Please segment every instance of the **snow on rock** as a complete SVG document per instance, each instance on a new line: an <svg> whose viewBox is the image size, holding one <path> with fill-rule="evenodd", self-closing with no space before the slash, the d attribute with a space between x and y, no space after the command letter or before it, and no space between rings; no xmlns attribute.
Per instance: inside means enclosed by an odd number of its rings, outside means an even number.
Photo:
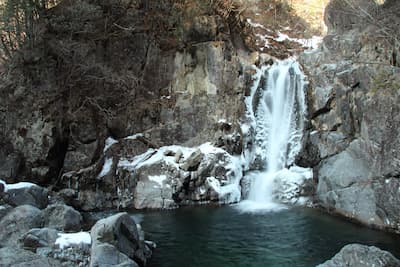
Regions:
<svg viewBox="0 0 400 267"><path fill-rule="evenodd" d="M107 175L111 170L113 162L113 158L106 158L101 171L97 178L99 179Z"/></svg>
<svg viewBox="0 0 400 267"><path fill-rule="evenodd" d="M296 42L300 44L304 47L314 49L318 48L319 44L321 44L323 39L323 37L319 36L313 36L313 37L308 39L296 38L292 38L290 37L286 34L279 32L278 33L278 37L274 39L279 42L282 42L286 40Z"/></svg>
<svg viewBox="0 0 400 267"><path fill-rule="evenodd" d="M134 140L140 137L143 137L143 134L141 133L137 133L139 134L133 134L135 135L128 136L123 139L127 140Z"/></svg>
<svg viewBox="0 0 400 267"><path fill-rule="evenodd" d="M21 182L13 184L8 184L2 180L0 180L0 183L4 185L4 192L7 192L9 190L18 189L29 188L34 186L38 186L36 184L28 182Z"/></svg>
<svg viewBox="0 0 400 267"><path fill-rule="evenodd" d="M266 29L265 26L259 23L254 22L249 18L247 18L247 23L251 26L255 28L261 28Z"/></svg>
<svg viewBox="0 0 400 267"><path fill-rule="evenodd" d="M194 148L173 145L162 147L158 149L151 149L144 153L131 158L121 158L117 165L117 175L122 175L126 178L128 174L130 180L137 181L132 190L131 198L135 208L171 208L176 206L176 203L202 203L210 201L224 203L231 203L240 201L241 192L240 187L240 180L242 176L242 168L240 158L234 157L223 149L214 146L210 143L206 143ZM212 183L207 182L208 177L212 177L215 181ZM120 188L120 192L125 192L127 188Z"/></svg>
<svg viewBox="0 0 400 267"><path fill-rule="evenodd" d="M312 49L316 49L322 41L323 37L321 36L314 36L308 39L298 38L293 38L284 33L280 32L274 32L267 28L263 25L259 23L254 22L249 18L247 20L248 25L256 29L260 32L265 33L263 34L259 33L255 33L255 37L257 38L257 44L261 46L260 50L262 51L266 48L271 48L270 41L282 42L286 41L290 41L298 43L304 47ZM287 27L283 30L290 31L290 28ZM265 34L266 31L269 34Z"/></svg>
<svg viewBox="0 0 400 267"><path fill-rule="evenodd" d="M105 141L104 150L103 148L103 153L104 153L114 144L118 143L119 142L111 137L108 137Z"/></svg>
<svg viewBox="0 0 400 267"><path fill-rule="evenodd" d="M55 243L57 246L58 244L61 249L82 245L90 245L91 243L91 238L90 233L86 232L78 232L76 233L59 233Z"/></svg>

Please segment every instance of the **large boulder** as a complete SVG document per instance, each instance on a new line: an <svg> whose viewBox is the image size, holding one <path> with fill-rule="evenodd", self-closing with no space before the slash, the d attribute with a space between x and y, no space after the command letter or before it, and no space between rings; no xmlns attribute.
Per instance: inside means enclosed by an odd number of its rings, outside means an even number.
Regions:
<svg viewBox="0 0 400 267"><path fill-rule="evenodd" d="M112 266L125 263L129 266L135 266L134 262L139 263L142 267L146 263L148 255L144 241L140 239L139 233L135 221L126 213L120 213L100 220L92 227L91 232L92 243L91 254L92 255L90 265L91 267L98 266Z"/></svg>
<svg viewBox="0 0 400 267"><path fill-rule="evenodd" d="M7 190L3 196L3 200L11 206L30 205L34 206L40 209L44 209L48 203L48 189L32 184L31 186L23 186L19 187L11 185L6 186L11 188Z"/></svg>
<svg viewBox="0 0 400 267"><path fill-rule="evenodd" d="M25 233L21 239L24 249L27 249L36 252L37 248L44 247L52 247L55 243L58 237L58 235L59 231L54 229L48 228L34 228Z"/></svg>
<svg viewBox="0 0 400 267"><path fill-rule="evenodd" d="M344 247L331 259L322 264L321 264L316 267L336 267L341 266L364 267L396 267L400 266L400 260L396 259L390 252L384 251L376 247L372 246L367 246L359 244L349 244Z"/></svg>
<svg viewBox="0 0 400 267"><path fill-rule="evenodd" d="M91 253L91 258L90 267L109 267L113 266L124 267L137 267L139 266L135 261L131 259L125 254L121 252L114 246L110 244L106 243L102 243L92 248Z"/></svg>
<svg viewBox="0 0 400 267"><path fill-rule="evenodd" d="M25 250L14 247L5 247L0 249L0 266L9 267L7 266L20 267L38 267L36 266L45 267L53 267L62 266L60 262L54 259L44 257L36 254L30 251Z"/></svg>
<svg viewBox="0 0 400 267"><path fill-rule="evenodd" d="M0 225L3 227L0 227L0 246L18 246L18 241L20 237L31 229L41 227L43 222L41 212L38 208L28 205L23 205L15 208L9 212L0 220Z"/></svg>
<svg viewBox="0 0 400 267"><path fill-rule="evenodd" d="M56 229L61 231L70 232L75 232L81 230L82 218L81 214L73 208L69 206L65 205L50 205L44 210L43 210L42 214L44 221L44 226L47 227Z"/></svg>

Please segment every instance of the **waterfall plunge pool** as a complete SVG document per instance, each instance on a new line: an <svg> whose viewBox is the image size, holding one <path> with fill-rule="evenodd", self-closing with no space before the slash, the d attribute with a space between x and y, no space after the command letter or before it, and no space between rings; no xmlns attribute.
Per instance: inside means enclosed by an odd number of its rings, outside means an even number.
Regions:
<svg viewBox="0 0 400 267"><path fill-rule="evenodd" d="M239 267L307 266L314 266L329 259L345 245L351 243L358 243L375 246L391 252L396 256L400 257L400 236L373 230L324 214L312 209L295 207L274 212L262 213L243 213L234 206L211 207L207 206L199 207L188 207L167 211L151 211L133 215L137 221L141 221L142 227L146 234L146 239L157 242L157 246L149 267Z"/></svg>

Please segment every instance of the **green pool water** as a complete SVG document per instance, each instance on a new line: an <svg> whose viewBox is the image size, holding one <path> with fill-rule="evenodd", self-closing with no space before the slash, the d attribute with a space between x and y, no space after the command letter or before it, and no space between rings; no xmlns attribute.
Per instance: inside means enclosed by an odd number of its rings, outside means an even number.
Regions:
<svg viewBox="0 0 400 267"><path fill-rule="evenodd" d="M390 251L398 257L400 256L400 236L373 230L327 215L311 209L299 208L293 208L275 212L250 214L241 212L233 206L225 206L221 207L193 207L167 211L148 212L132 215L140 220L147 239L157 242L157 246L149 267L196 267L271 266L314 266L330 258L348 243L359 243L378 246L382 249Z"/></svg>

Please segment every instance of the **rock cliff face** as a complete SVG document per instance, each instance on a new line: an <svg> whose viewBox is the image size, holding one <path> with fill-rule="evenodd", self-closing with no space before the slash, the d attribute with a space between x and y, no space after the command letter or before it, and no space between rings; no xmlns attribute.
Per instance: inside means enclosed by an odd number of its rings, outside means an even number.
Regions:
<svg viewBox="0 0 400 267"><path fill-rule="evenodd" d="M233 41L237 32L227 16L223 18L208 1L186 1L184 7L174 1L75 1L65 1L49 10L39 26L40 34L35 47L14 58L15 67L3 79L0 104L1 147L0 154L0 178L9 182L29 180L53 186L60 189L67 187L80 191L79 197L86 201L87 194L104 197L87 203L88 208L102 208L114 206L113 201L117 196L117 176L109 177L105 184L98 179L107 157L104 151L109 137L127 143L107 152L116 156L133 157L149 149L174 144L194 146L211 141L234 155L242 153L238 120L243 113L244 70L247 63L240 59L237 52L240 41ZM122 141L124 137L139 133L142 138ZM105 201L102 207L97 206L101 199Z"/></svg>
<svg viewBox="0 0 400 267"><path fill-rule="evenodd" d="M376 227L400 231L399 203L400 175L399 111L400 79L398 35L394 29L399 17L399 4L387 3L378 7L374 1L359 1L359 5L350 6L341 1L331 1L326 10L326 16L329 32L319 49L301 54L301 61L310 76L309 105L311 125L304 152L298 160L300 164L313 167L318 181L316 196L319 203L328 210ZM389 25L384 21L394 21ZM347 12L338 12L338 10L347 10Z"/></svg>

